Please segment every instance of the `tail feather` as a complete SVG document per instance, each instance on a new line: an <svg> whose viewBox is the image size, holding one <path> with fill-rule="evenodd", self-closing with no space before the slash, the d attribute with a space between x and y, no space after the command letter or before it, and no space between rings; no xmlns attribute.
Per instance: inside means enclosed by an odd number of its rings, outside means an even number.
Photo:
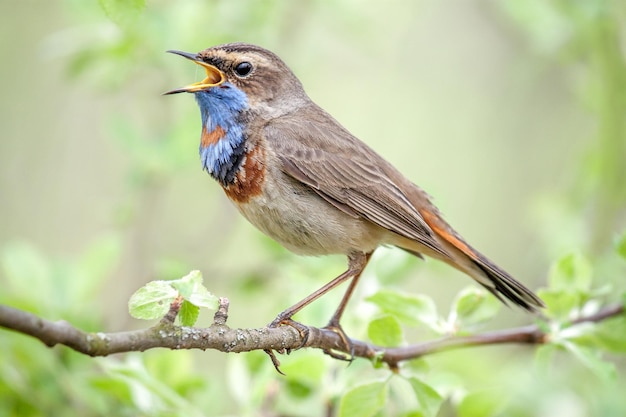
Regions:
<svg viewBox="0 0 626 417"><path fill-rule="evenodd" d="M494 286L482 285L504 303L508 300L526 310L532 312L544 307L545 306L542 300L530 290L514 278L481 255L476 259L472 259L476 266L486 275Z"/></svg>
<svg viewBox="0 0 626 417"><path fill-rule="evenodd" d="M530 290L469 245L444 221L434 208L430 210L419 210L425 221L439 239L449 254L449 258L440 258L445 262L467 273L505 304L509 301L528 311L536 311L545 306L541 299Z"/></svg>

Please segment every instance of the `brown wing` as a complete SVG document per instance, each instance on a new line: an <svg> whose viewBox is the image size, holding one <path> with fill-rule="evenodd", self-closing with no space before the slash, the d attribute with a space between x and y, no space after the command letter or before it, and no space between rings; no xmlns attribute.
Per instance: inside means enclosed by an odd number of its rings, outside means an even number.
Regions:
<svg viewBox="0 0 626 417"><path fill-rule="evenodd" d="M309 186L331 204L352 216L365 218L384 228L421 244L442 255L441 259L472 277L501 300L508 299L531 312L544 305L542 301L528 289L467 244L441 217L424 192L406 179L390 164L368 147L353 136L322 110L315 106L307 108L306 117L287 117L274 120L265 126L265 138L277 152L283 171L295 179ZM409 247L404 249L419 255Z"/></svg>
<svg viewBox="0 0 626 417"><path fill-rule="evenodd" d="M265 138L277 152L284 172L299 181L311 187L316 193L339 209L355 217L362 217L386 229L405 237L416 241L436 252L448 256L437 241L433 232L418 211L387 173L394 168L380 156L353 136L322 110L315 106L307 108L307 118L302 118L292 115L274 120L265 126Z"/></svg>

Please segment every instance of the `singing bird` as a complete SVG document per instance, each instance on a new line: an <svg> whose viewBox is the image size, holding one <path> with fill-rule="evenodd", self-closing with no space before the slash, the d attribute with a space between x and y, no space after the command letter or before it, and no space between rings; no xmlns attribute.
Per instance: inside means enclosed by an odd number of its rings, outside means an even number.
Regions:
<svg viewBox="0 0 626 417"><path fill-rule="evenodd" d="M345 254L349 269L301 301L279 314L269 327L285 324L296 325L291 317L307 305L346 280L352 280L336 311L326 327L339 333L344 341L348 340L339 323L349 298L372 254L379 246L396 246L420 258L425 255L442 261L470 276L504 303L508 301L528 311L534 311L543 306L542 301L531 291L467 243L443 218L426 193L367 145L358 139L307 96L300 81L277 55L261 47L244 43L230 43L209 48L196 54L172 50L168 51L188 59L204 68L207 76L203 80L165 93L193 93L200 108L202 127L199 151L202 166L221 186L227 196L250 223L291 251L304 255Z"/></svg>

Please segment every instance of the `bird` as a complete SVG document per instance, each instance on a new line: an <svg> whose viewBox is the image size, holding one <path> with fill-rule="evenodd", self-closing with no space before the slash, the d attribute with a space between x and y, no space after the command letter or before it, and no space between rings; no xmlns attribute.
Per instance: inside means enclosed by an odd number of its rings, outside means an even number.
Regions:
<svg viewBox="0 0 626 417"><path fill-rule="evenodd" d="M162 94L193 93L200 110L202 124L199 151L202 168L216 180L239 211L251 224L292 252L303 255L343 254L348 260L347 270L308 296L279 314L268 326L291 325L302 331L303 326L291 319L297 312L343 282L350 281L348 288L325 328L337 332L348 348L351 344L340 324L341 317L362 273L375 250L382 246L398 247L420 258L427 256L444 262L469 276L505 304L510 303L530 312L536 312L545 306L539 297L473 247L445 221L429 195L370 147L352 134L329 114L310 99L298 78L278 55L260 46L238 42L214 46L196 53L174 50L166 51L185 58L204 68L206 76L203 80Z"/></svg>

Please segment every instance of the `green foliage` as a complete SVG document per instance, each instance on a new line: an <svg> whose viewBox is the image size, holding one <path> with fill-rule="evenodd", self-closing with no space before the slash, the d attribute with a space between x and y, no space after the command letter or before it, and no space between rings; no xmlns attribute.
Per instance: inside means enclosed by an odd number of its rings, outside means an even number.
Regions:
<svg viewBox="0 0 626 417"><path fill-rule="evenodd" d="M188 398L208 389L206 380L197 376L193 376L192 362L188 353L176 358L143 359L141 355L133 354L123 361L102 361L101 365L104 376L95 377L95 382L100 390L107 392L116 392L120 400L120 409L130 413L139 412L147 415L164 416L179 414L196 417L205 415L201 409Z"/></svg>
<svg viewBox="0 0 626 417"><path fill-rule="evenodd" d="M453 328L460 329L470 329L480 325L494 318L500 310L502 306L501 302L492 295L484 290L476 287L468 287L460 292L455 299L453 305L448 321Z"/></svg>
<svg viewBox="0 0 626 417"><path fill-rule="evenodd" d="M414 377L408 378L408 379L414 392L419 405L418 414L412 414L415 415L420 415L424 417L435 417L438 413L444 399L433 388L422 381Z"/></svg>
<svg viewBox="0 0 626 417"><path fill-rule="evenodd" d="M375 294L367 298L367 300L377 305L384 313L388 313L395 317L400 321L412 326L423 324L433 328L437 328L439 317L438 317L434 301L430 298L424 295L411 295L387 289L382 289Z"/></svg>
<svg viewBox="0 0 626 417"><path fill-rule="evenodd" d="M178 315L181 325L186 326L193 326L197 321L200 312L200 308L196 305L186 300L182 304Z"/></svg>
<svg viewBox="0 0 626 417"><path fill-rule="evenodd" d="M570 254L563 257L554 263L550 271L549 280L550 287L539 292L540 297L544 300L548 308L547 313L553 317L564 319L576 309L580 309L588 298L591 292L592 267L588 260L583 256L579 254Z"/></svg>
<svg viewBox="0 0 626 417"><path fill-rule="evenodd" d="M583 333L575 340L582 345L590 344L598 349L617 354L626 354L626 340L623 336L626 332L626 313L622 315L602 322L596 325L590 326L589 330L587 334Z"/></svg>
<svg viewBox="0 0 626 417"><path fill-rule="evenodd" d="M368 326L368 336L372 342L381 346L397 346L401 344L403 340L403 333L399 321L394 317L389 314L371 321Z"/></svg>
<svg viewBox="0 0 626 417"><path fill-rule="evenodd" d="M551 269L549 277L549 283L550 287L558 291L565 291L586 293L590 290L592 278L592 267L589 261L585 257L580 254L570 254L565 256L556 262Z"/></svg>
<svg viewBox="0 0 626 417"><path fill-rule="evenodd" d="M158 319L162 317L169 311L170 305L178 296L178 292L166 281L154 281L147 284L135 292L129 301L129 311L132 316L139 319L149 320Z"/></svg>
<svg viewBox="0 0 626 417"><path fill-rule="evenodd" d="M563 347L591 371L597 375L602 381L607 381L611 382L615 381L616 375L615 365L602 359L602 352L597 349L589 348L580 345L570 340L560 341L559 345Z"/></svg>
<svg viewBox="0 0 626 417"><path fill-rule="evenodd" d="M104 279L109 276L115 268L121 255L122 245L118 237L113 235L103 235L101 238L91 243L75 262L62 259L50 259L37 248L27 242L16 242L0 247L0 267L5 283L0 294L0 302L7 303L39 314L64 316L68 319L77 319L80 323L84 323L83 314L85 310L96 312L93 308L87 308L83 305L71 303L75 300L95 298L101 289Z"/></svg>
<svg viewBox="0 0 626 417"><path fill-rule="evenodd" d="M199 308L202 307L214 310L217 309L218 299L208 291L202 282L202 274L198 271L193 271L180 279L168 281L153 281L148 283L133 294L129 301L129 311L132 316L139 319L150 320L162 318L169 310L172 303L180 296L183 300L178 318L183 326L193 326L199 315Z"/></svg>
<svg viewBox="0 0 626 417"><path fill-rule="evenodd" d="M387 401L388 389L387 384L383 382L374 382L361 385L350 390L344 395L340 403L339 410L339 417L371 417L376 415L383 407Z"/></svg>
<svg viewBox="0 0 626 417"><path fill-rule="evenodd" d="M493 389L488 391L479 391L466 395L460 403L458 409L458 413L459 417L472 417L476 416L487 417L498 415L500 411L504 408L505 398L505 393L497 389Z"/></svg>

